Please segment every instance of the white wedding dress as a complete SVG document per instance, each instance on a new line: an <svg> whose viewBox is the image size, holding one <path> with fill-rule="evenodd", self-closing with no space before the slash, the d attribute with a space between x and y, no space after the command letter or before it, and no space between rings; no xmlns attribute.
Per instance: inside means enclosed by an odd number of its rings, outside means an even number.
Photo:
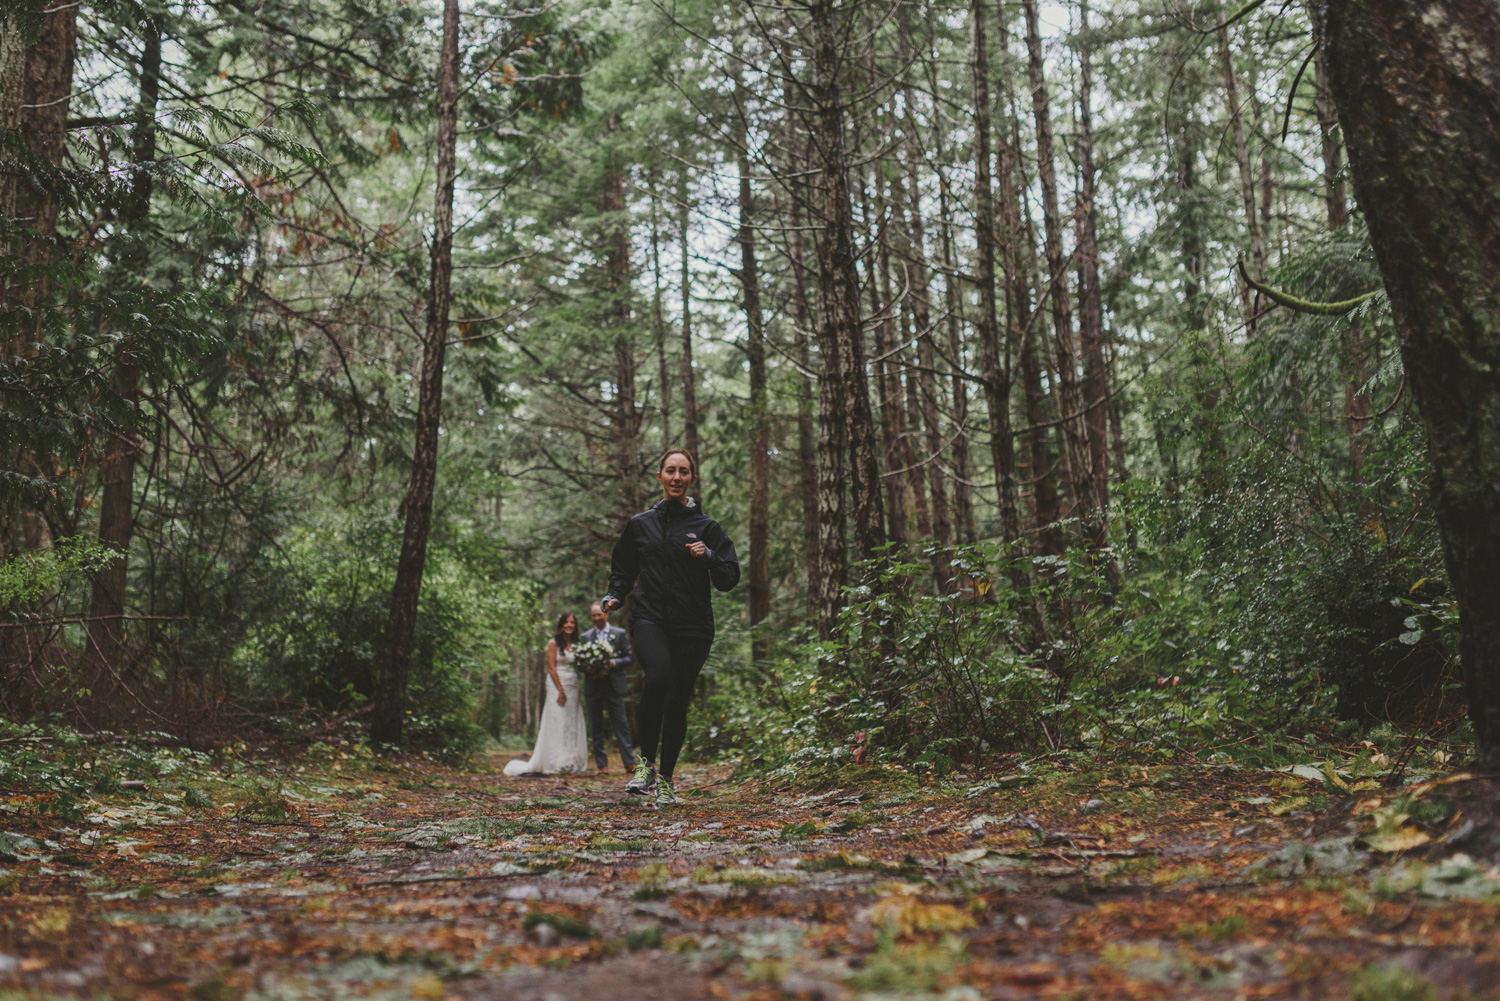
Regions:
<svg viewBox="0 0 1500 1001"><path fill-rule="evenodd" d="M557 690L549 675L545 682L546 695L535 747L529 759L508 761L504 769L504 775L576 773L587 770L587 742L585 718L578 676L573 666L574 653L571 646L566 650L558 650L555 667L566 698L566 705L557 705Z"/></svg>

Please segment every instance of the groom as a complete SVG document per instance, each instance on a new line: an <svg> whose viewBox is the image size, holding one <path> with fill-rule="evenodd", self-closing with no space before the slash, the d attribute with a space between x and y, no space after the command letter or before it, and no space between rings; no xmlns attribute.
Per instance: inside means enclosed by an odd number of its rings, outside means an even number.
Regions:
<svg viewBox="0 0 1500 1001"><path fill-rule="evenodd" d="M585 631L581 640L587 642L596 640L607 643L615 654L609 674L600 678L585 678L584 688L594 758L601 771L607 768L603 722L603 710L607 704L616 740L619 746L625 771L630 773L636 765L631 742L624 698L627 687L625 671L632 659L631 647L625 629L608 625L608 615L597 602L590 607L590 616L595 628Z"/></svg>

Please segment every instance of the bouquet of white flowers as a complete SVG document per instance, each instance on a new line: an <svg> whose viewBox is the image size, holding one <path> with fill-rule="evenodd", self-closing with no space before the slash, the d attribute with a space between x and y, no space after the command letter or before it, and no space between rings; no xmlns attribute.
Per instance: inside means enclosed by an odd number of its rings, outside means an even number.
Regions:
<svg viewBox="0 0 1500 1001"><path fill-rule="evenodd" d="M585 677L593 679L601 678L607 675L611 669L614 655L612 647L604 641L594 640L581 643L575 648L573 663L576 670Z"/></svg>

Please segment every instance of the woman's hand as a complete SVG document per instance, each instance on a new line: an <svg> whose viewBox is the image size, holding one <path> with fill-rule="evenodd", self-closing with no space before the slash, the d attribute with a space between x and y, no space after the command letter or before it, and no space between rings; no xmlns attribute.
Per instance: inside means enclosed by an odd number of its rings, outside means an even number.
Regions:
<svg viewBox="0 0 1500 1001"><path fill-rule="evenodd" d="M705 543L699 541L686 544L686 547L694 558L701 558L705 557L708 551Z"/></svg>
<svg viewBox="0 0 1500 1001"><path fill-rule="evenodd" d="M557 697L556 702L559 707L565 707L567 699L565 691L559 690Z"/></svg>

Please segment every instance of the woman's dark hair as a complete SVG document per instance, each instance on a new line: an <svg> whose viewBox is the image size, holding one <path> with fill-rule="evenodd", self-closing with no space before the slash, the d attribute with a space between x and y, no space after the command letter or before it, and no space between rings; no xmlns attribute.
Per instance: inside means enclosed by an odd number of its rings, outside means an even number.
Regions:
<svg viewBox="0 0 1500 1001"><path fill-rule="evenodd" d="M664 469L667 460L674 455L682 455L688 460L694 479L697 479L697 462L695 457L685 448L674 447L668 449L663 453L658 466L658 473Z"/></svg>
<svg viewBox="0 0 1500 1001"><path fill-rule="evenodd" d="M553 638L560 651L568 649L572 641L577 639L579 634L576 616L570 612L564 612L560 616L556 624ZM571 640L564 632L564 627L570 618L574 623L574 634Z"/></svg>

